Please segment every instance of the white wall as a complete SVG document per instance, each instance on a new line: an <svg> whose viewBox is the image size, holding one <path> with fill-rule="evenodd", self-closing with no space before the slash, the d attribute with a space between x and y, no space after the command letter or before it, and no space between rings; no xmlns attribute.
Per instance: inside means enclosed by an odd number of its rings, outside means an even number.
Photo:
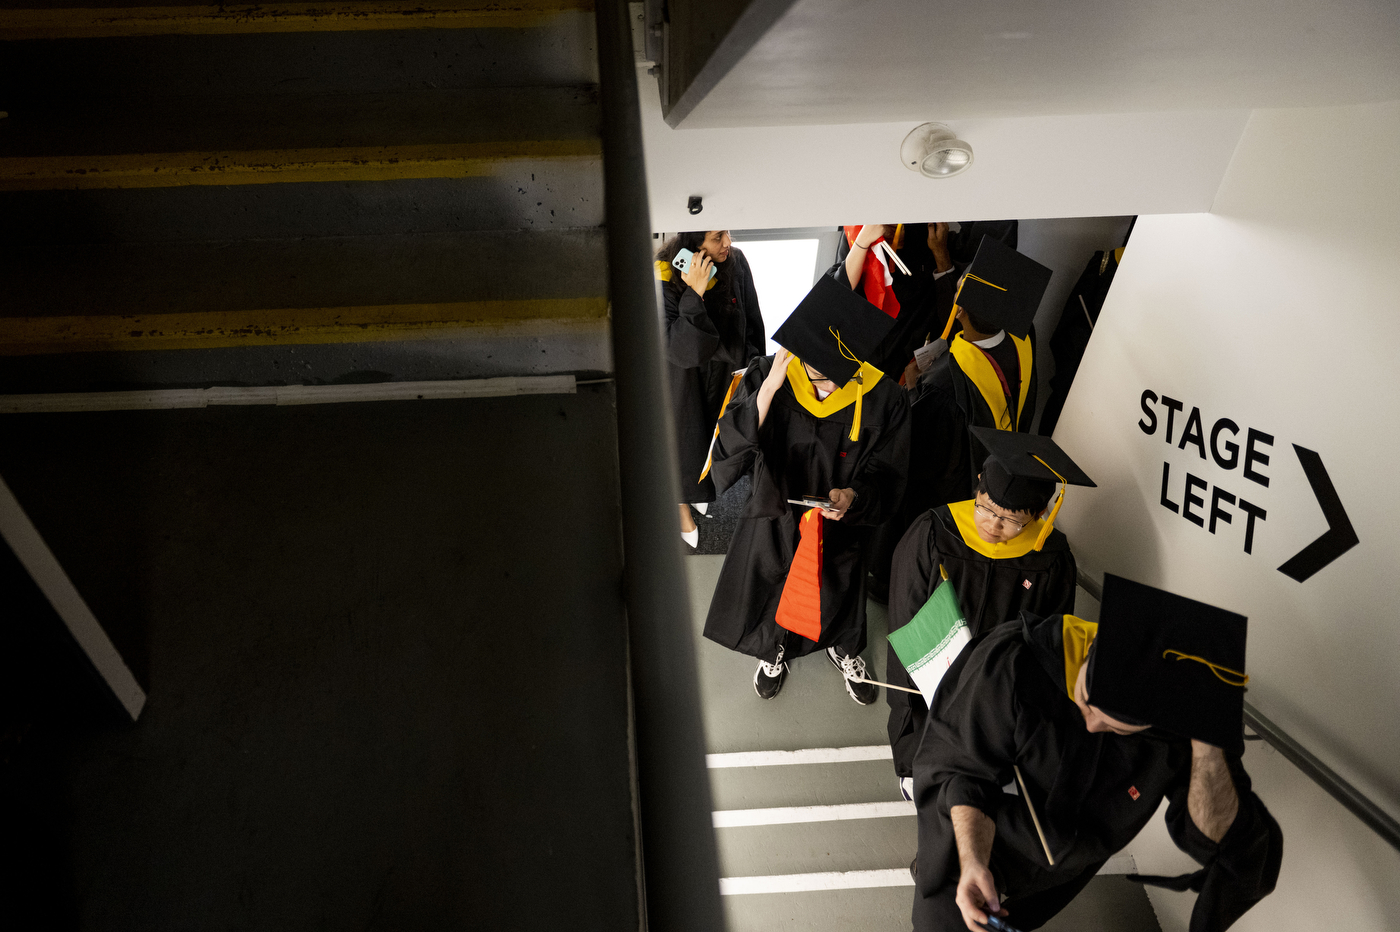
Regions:
<svg viewBox="0 0 1400 932"><path fill-rule="evenodd" d="M652 230L715 229L832 226L845 223L1100 216L1208 211L1249 114L1242 110L958 120L949 124L974 148L975 162L965 174L950 179L930 180L904 168L898 156L900 142L915 123L874 123L841 125L672 130L661 117L655 79L638 73ZM704 213L694 219L685 210L690 194L704 197Z"/></svg>
<svg viewBox="0 0 1400 932"><path fill-rule="evenodd" d="M1400 562L1400 438L1400 363L1400 103L1321 109L1254 112L1209 213L1140 218L1055 436L1101 486L1069 499L1061 520L1086 570L1115 572L1249 615L1249 700L1394 813L1400 813L1400 674L1400 624L1394 596ZM1287 831L1284 884L1271 900L1235 926L1243 930L1310 930L1335 925L1357 931L1400 927L1400 855L1368 838L1365 830L1283 762L1250 753L1264 797ZM1276 568L1327 529L1292 443L1319 453L1362 543L1304 583L1287 578ZM1199 405L1206 430L1222 416L1272 435L1267 489L1179 444L1184 416ZM1244 514L1212 534L1159 504L1164 461L1171 466L1170 499L1180 505L1186 471L1268 510L1256 530L1252 554L1243 553ZM1138 428L1144 388L1184 401L1169 447L1162 422L1151 437ZM1149 831L1132 850L1147 871L1165 850ZM1164 894L1164 929L1182 928Z"/></svg>

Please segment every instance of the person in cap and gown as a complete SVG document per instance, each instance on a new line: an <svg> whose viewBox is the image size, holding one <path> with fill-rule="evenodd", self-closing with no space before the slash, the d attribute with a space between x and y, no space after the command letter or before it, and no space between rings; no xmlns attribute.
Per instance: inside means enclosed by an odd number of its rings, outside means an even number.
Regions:
<svg viewBox="0 0 1400 932"><path fill-rule="evenodd" d="M1282 857L1282 831L1255 793L1243 765L1244 617L1109 574L1097 625L1071 615L1036 616L1027 612L966 644L937 687L914 765L918 834L913 922L915 932L982 929L989 913L1026 932L1040 927L1069 903L1110 858L1133 839L1167 799L1166 826L1173 841L1203 867L1182 877L1127 876L1131 880L1198 892L1190 925L1192 932L1222 932L1275 887Z"/></svg>
<svg viewBox="0 0 1400 932"><path fill-rule="evenodd" d="M698 546L699 532L687 503L694 503L702 513L717 497L712 479L704 472L714 428L737 370L743 370L753 358L765 354L766 336L752 274L745 255L732 245L728 231L697 231L678 234L667 242L657 254L655 264L664 312L664 335L670 393L676 437L682 502L679 506L682 536L691 547ZM689 249L695 256L684 273L670 264L681 249Z"/></svg>
<svg viewBox="0 0 1400 932"><path fill-rule="evenodd" d="M892 632L907 625L946 579L956 594L971 636L977 637L1024 611L1042 616L1073 611L1077 567L1067 539L1046 513L1059 481L1093 488L1094 482L1048 437L973 427L973 433L991 453L984 462L974 498L927 511L913 523L901 541L893 560L889 606L889 627ZM928 711L922 695L893 689L885 691L890 710L888 729L895 770L905 799L913 799L913 761ZM891 645L888 649L886 682L911 688L916 686Z"/></svg>
<svg viewBox="0 0 1400 932"><path fill-rule="evenodd" d="M1095 252L1069 295L1049 342L1054 364L1054 373L1049 382L1050 393L1042 412L1038 432L1047 436L1053 435L1068 394L1125 250L1120 248Z"/></svg>
<svg viewBox="0 0 1400 932"><path fill-rule="evenodd" d="M902 372L901 382L910 392L916 389L920 376L936 358L937 345L946 347L946 341L933 341L951 314L961 272L972 262L983 236L989 236L1015 250L1019 224L1016 220L951 223L905 224L895 232L895 249L912 274L894 276L893 287L901 303L901 315L881 348L886 372ZM875 533L871 546L869 586L872 598L882 603L888 602L890 567L896 545L915 518L930 509L952 501L942 467L950 449L944 413L937 404L923 404L912 406L910 472L902 505ZM966 494L961 485L957 483L955 495ZM849 260L838 249L838 261Z"/></svg>
<svg viewBox="0 0 1400 932"><path fill-rule="evenodd" d="M855 701L868 705L878 697L878 688L864 681L866 668L860 654L865 647L865 544L873 527L886 518L902 495L908 454L908 401L899 386L865 359L890 329L891 319L844 285L824 275L773 338L785 349L750 364L719 422L711 472L720 493L752 470L752 495L732 537L704 627L706 638L759 659L752 685L763 699L777 695L793 658L824 650ZM804 497L821 504L803 505Z"/></svg>
<svg viewBox="0 0 1400 932"><path fill-rule="evenodd" d="M914 480L933 505L970 498L983 455L975 449L968 430L973 427L1028 432L1036 412L1036 393L1034 317L1052 271L990 237L983 237L976 256L962 277L941 339L948 340L956 320L963 327L921 375L911 397L920 431L920 448L929 454L910 463Z"/></svg>

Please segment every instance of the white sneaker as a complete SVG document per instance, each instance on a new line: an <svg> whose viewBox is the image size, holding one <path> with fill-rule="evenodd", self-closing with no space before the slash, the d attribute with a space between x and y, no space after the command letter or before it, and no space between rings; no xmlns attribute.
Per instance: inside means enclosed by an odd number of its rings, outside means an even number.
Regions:
<svg viewBox="0 0 1400 932"><path fill-rule="evenodd" d="M867 676L867 671L864 660L859 656L840 656L835 647L829 647L826 652L831 663L842 673L847 691L853 700L862 705L869 705L878 698L879 691L878 687L865 681Z"/></svg>
<svg viewBox="0 0 1400 932"><path fill-rule="evenodd" d="M913 781L912 776L899 778L899 788L903 799L910 801L914 801L913 790Z"/></svg>
<svg viewBox="0 0 1400 932"><path fill-rule="evenodd" d="M686 544L693 549L697 549L699 541L699 527L690 532L681 532L681 537Z"/></svg>
<svg viewBox="0 0 1400 932"><path fill-rule="evenodd" d="M692 507L702 515L707 515L708 507L708 503L703 502L701 503L692 503Z"/></svg>
<svg viewBox="0 0 1400 932"><path fill-rule="evenodd" d="M762 699L770 699L777 695L781 689L787 674L787 664L783 662L783 651L780 647L775 663L769 663L760 659L754 675L753 684L756 694Z"/></svg>

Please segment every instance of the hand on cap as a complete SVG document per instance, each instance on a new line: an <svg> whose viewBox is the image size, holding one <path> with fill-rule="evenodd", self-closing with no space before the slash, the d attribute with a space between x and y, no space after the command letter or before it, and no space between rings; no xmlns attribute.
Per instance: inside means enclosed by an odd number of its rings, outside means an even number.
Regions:
<svg viewBox="0 0 1400 932"><path fill-rule="evenodd" d="M779 347L774 357L773 365L765 379L765 384L775 388L779 387L786 381L789 364L794 355L784 348Z"/></svg>
<svg viewBox="0 0 1400 932"><path fill-rule="evenodd" d="M935 257L936 269L940 272L951 271L953 267L947 244L949 232L949 225L944 222L928 223L927 245Z"/></svg>

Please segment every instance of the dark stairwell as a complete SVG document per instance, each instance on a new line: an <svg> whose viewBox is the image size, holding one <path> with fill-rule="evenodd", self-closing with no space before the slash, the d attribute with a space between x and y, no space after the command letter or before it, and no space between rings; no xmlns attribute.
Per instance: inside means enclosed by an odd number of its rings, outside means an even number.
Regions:
<svg viewBox="0 0 1400 932"><path fill-rule="evenodd" d="M611 379L619 284L608 277L621 223L631 243L645 242L644 214L615 219L603 181L607 118L591 2L288 5L243 13L204 6L91 10L0 8L0 274L1 474L142 685L149 700L134 724L95 685L91 670L9 553L5 565L3 836L6 927L83 929L346 928L628 929L642 926L641 841L660 859L646 814L670 791L653 774L655 719L696 723L683 676L663 702L628 672L646 618L685 608L684 592L637 607L652 565L680 560L641 554L627 465L629 398ZM450 381L525 376L503 397L34 413L35 395ZM713 842L706 836L674 865L714 888ZM709 810L696 728L689 778L698 819ZM660 860L646 876L655 918L667 876ZM689 904L700 929L718 906Z"/></svg>

